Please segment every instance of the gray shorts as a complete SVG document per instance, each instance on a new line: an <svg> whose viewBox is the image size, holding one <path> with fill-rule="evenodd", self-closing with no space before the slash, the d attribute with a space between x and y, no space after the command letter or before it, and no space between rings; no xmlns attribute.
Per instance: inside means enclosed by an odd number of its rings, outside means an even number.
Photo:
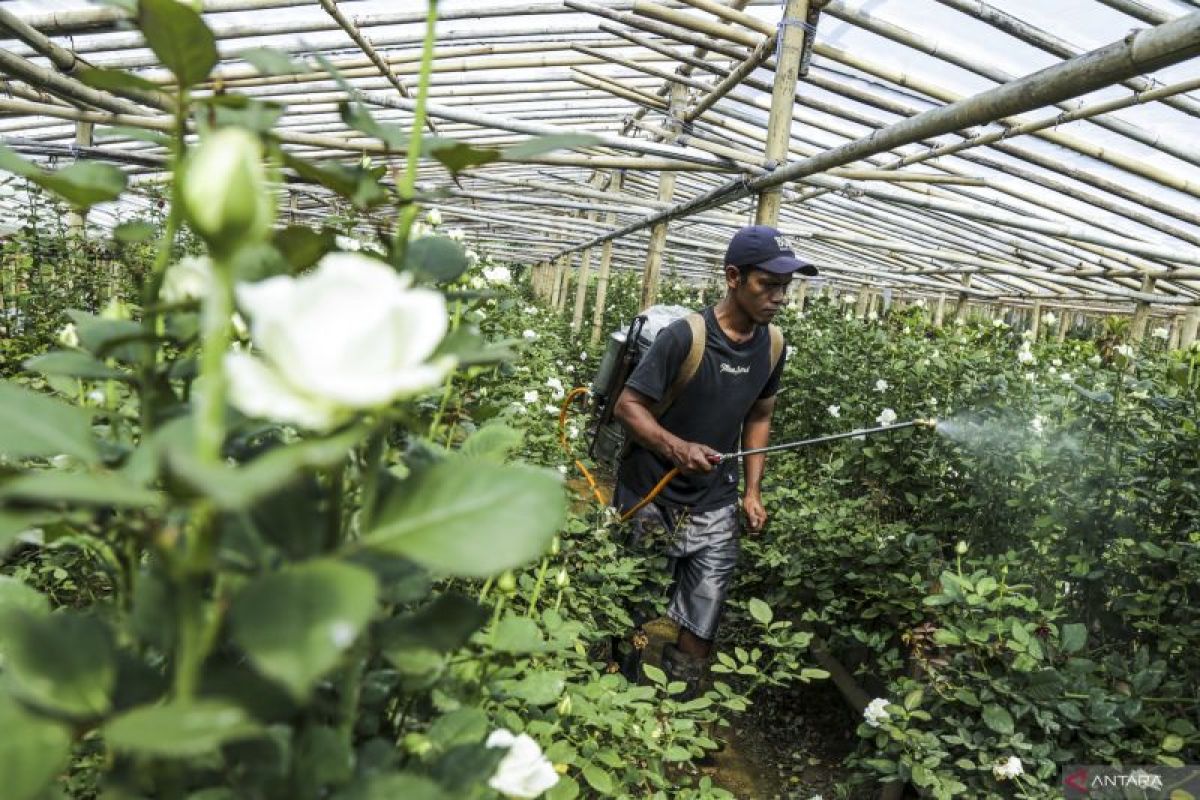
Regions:
<svg viewBox="0 0 1200 800"><path fill-rule="evenodd" d="M663 508L652 502L630 519L630 545L634 547L651 546L661 542L673 580L667 615L699 638L714 640L723 607L739 556L740 515L736 503L715 510L696 512ZM615 499L620 507L631 507L636 501L623 503L632 493L619 486Z"/></svg>

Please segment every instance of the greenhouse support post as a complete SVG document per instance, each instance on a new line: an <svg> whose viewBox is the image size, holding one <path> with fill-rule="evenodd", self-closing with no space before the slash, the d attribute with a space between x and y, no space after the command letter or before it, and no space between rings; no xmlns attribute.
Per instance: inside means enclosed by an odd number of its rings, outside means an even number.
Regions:
<svg viewBox="0 0 1200 800"><path fill-rule="evenodd" d="M605 305L607 301L607 291L612 261L613 242L608 240L602 244L596 284L590 344L594 347L600 340L603 334ZM609 174L608 192L617 197L622 193L624 172L620 170L612 170ZM612 226L616 220L615 212L606 213L605 226Z"/></svg>
<svg viewBox="0 0 1200 800"><path fill-rule="evenodd" d="M1144 339L1148 324L1150 312L1150 302L1145 299L1139 299L1136 305L1130 329L1130 340L1134 343L1139 343ZM1145 275L1142 286L1142 292L1148 294L1153 293L1156 281L1155 277L1151 275Z"/></svg>
<svg viewBox="0 0 1200 800"><path fill-rule="evenodd" d="M78 147L91 147L93 143L94 127L92 123L86 122L76 122L75 129L75 142ZM85 235L87 212L73 209L68 215L68 228L73 234L81 237Z"/></svg>
<svg viewBox="0 0 1200 800"><path fill-rule="evenodd" d="M781 23L782 32L779 38L777 62L768 123L765 154L768 171L787 161L792 124L792 115L805 36L805 23L808 13L809 0L787 0ZM758 194L755 218L756 224L776 226L778 222L783 190L782 184L763 188Z"/></svg>
<svg viewBox="0 0 1200 800"><path fill-rule="evenodd" d="M663 253L666 242L669 220L664 219L654 225L651 229L643 273L640 303L640 309L645 309L657 302L659 278ZM677 137L682 127L681 122L687 98L686 86L678 82L671 84L667 129L671 136ZM673 200L677 176L675 172L660 172L657 200L662 204Z"/></svg>
<svg viewBox="0 0 1200 800"><path fill-rule="evenodd" d="M1181 327L1179 347L1184 348L1191 347L1197 340L1198 329L1200 329L1200 304L1192 307L1186 316Z"/></svg>

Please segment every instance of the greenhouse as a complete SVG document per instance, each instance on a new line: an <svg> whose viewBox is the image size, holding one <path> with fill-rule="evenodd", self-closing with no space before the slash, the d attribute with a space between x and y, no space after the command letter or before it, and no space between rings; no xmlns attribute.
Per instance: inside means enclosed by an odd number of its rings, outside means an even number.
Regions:
<svg viewBox="0 0 1200 800"><path fill-rule="evenodd" d="M0 800L455 800L459 798L1187 798L1200 793L1200 1L1160 0L0 0Z"/></svg>

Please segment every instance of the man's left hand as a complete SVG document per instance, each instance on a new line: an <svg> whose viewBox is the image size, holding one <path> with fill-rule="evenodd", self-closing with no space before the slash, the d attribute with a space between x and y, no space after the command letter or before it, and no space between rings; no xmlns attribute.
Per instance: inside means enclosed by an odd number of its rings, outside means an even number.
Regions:
<svg viewBox="0 0 1200 800"><path fill-rule="evenodd" d="M768 516L759 495L755 494L746 494L743 499L743 510L746 516L747 527L747 531L752 534L757 534L761 532L767 520Z"/></svg>

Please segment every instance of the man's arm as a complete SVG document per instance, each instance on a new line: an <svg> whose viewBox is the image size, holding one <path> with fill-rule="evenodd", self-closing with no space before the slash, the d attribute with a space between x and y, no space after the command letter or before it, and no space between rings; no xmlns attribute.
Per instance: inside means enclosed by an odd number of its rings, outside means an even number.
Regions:
<svg viewBox="0 0 1200 800"><path fill-rule="evenodd" d="M676 465L686 474L712 471L713 467L710 457L719 455L715 450L702 444L687 442L669 432L659 424L652 411L653 401L628 386L619 395L613 414L638 443Z"/></svg>
<svg viewBox="0 0 1200 800"><path fill-rule="evenodd" d="M745 486L743 501L743 508L747 517L748 529L752 532L759 532L766 523L767 514L761 500L761 483L765 465L765 454L756 454L743 457ZM768 446L771 420L776 400L775 396L760 399L752 406L743 424L742 448L746 450L762 448Z"/></svg>

